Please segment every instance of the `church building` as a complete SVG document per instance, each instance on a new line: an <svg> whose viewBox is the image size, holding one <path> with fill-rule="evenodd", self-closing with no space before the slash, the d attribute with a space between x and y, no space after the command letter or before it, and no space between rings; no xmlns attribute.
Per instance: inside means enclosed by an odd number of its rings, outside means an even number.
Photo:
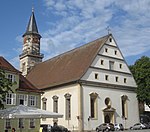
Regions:
<svg viewBox="0 0 150 132"><path fill-rule="evenodd" d="M26 32L23 36L24 40L23 48L23 52L20 56L20 64L23 75L27 76L27 78L31 83L44 92L42 96L41 104L41 108L47 110L60 113L65 116L61 119L43 119L41 123L46 124L51 124L51 126L55 122L66 127L70 130L84 131L93 130L99 125L103 123L122 123L126 129L139 121L138 101L137 100L135 91L137 86L134 79L122 54L112 34L109 34L94 41L88 43L84 45L45 61L41 63L43 56L40 52L40 40L41 36L38 32L37 26L35 20L34 13L33 11Z"/></svg>

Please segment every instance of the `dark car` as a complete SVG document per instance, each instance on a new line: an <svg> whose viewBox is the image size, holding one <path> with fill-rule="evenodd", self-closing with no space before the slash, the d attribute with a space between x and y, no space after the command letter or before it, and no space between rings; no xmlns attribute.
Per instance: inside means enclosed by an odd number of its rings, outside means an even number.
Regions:
<svg viewBox="0 0 150 132"><path fill-rule="evenodd" d="M51 132L69 132L69 131L66 127L59 125L54 125L51 130Z"/></svg>
<svg viewBox="0 0 150 132"><path fill-rule="evenodd" d="M129 128L133 130L142 129L146 129L146 126L144 124L140 123L137 123L135 124Z"/></svg>
<svg viewBox="0 0 150 132"><path fill-rule="evenodd" d="M104 123L102 124L97 127L96 126L96 130L97 132L102 131L102 132L107 131L114 131L115 129L113 124L111 123Z"/></svg>
<svg viewBox="0 0 150 132"><path fill-rule="evenodd" d="M123 131L124 129L123 124L119 123L115 123L114 126L116 131L120 130Z"/></svg>
<svg viewBox="0 0 150 132"><path fill-rule="evenodd" d="M42 132L51 132L52 126L49 124L42 124L41 123L40 128L42 128Z"/></svg>

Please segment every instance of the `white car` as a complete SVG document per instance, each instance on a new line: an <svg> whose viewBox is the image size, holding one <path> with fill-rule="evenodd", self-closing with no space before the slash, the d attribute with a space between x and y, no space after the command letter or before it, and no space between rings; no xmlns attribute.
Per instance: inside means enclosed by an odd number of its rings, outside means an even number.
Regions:
<svg viewBox="0 0 150 132"><path fill-rule="evenodd" d="M115 130L117 131L121 130L122 132L124 129L123 124L120 123L116 124L118 123L114 124Z"/></svg>
<svg viewBox="0 0 150 132"><path fill-rule="evenodd" d="M133 130L140 129L146 129L146 126L143 124L141 123L137 123L135 124L129 128Z"/></svg>

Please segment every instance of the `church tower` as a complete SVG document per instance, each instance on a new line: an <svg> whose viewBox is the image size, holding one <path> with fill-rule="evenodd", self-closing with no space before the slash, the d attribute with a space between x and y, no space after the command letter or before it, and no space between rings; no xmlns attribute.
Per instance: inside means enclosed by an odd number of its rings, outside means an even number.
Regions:
<svg viewBox="0 0 150 132"><path fill-rule="evenodd" d="M32 68L33 67L37 64L41 62L42 62L42 57L43 59L44 55L40 53L40 43L41 35L39 34L35 18L34 11L32 8L32 13L30 17L28 25L26 31L23 35L22 38L23 36L23 47L22 54L19 56L20 60L20 70L22 73L22 75L26 76L28 73Z"/></svg>

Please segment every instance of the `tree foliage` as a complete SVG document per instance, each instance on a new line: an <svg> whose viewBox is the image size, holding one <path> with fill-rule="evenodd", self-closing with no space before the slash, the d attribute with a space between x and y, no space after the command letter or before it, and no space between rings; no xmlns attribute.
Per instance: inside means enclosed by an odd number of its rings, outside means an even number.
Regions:
<svg viewBox="0 0 150 132"><path fill-rule="evenodd" d="M0 70L0 108L3 108L4 106L3 101L5 101L6 95L10 90L12 93L11 87L12 89L12 85L13 85L11 81L6 78L6 76L5 72L1 69Z"/></svg>
<svg viewBox="0 0 150 132"><path fill-rule="evenodd" d="M137 88L137 97L139 101L146 103L146 106L147 104L150 109L150 58L145 56L142 57L138 60L135 62L135 64L129 67L134 77L138 87Z"/></svg>

